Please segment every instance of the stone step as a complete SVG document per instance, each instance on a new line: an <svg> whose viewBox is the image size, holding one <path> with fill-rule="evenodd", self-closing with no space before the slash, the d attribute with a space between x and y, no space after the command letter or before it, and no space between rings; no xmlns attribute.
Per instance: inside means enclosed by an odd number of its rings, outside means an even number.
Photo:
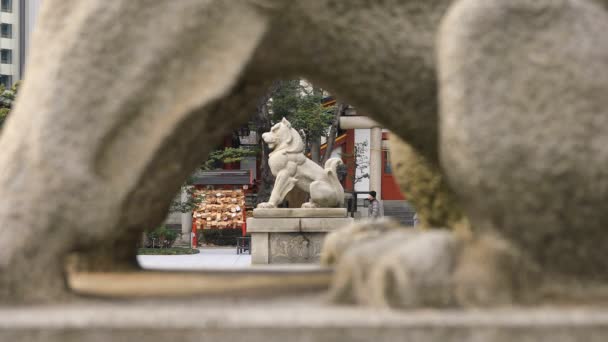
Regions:
<svg viewBox="0 0 608 342"><path fill-rule="evenodd" d="M413 226L414 222L413 218L415 213L415 209L406 201L390 200L392 201L383 201L384 212L384 216L389 217L393 217L402 224L408 226Z"/></svg>

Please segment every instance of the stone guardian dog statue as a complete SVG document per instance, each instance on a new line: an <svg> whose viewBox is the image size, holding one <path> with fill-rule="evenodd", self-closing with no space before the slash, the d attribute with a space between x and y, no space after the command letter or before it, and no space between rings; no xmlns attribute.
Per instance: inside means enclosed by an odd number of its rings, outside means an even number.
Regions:
<svg viewBox="0 0 608 342"><path fill-rule="evenodd" d="M337 207L343 206L344 200L344 190L338 179L336 169L343 162L338 158L332 158L326 161L324 169L304 155L304 144L300 135L284 117L280 122L274 125L269 132L263 133L262 138L273 151L269 156L269 164L272 173L276 178L274 186L269 201L258 204L258 208L275 208L295 186L310 194L310 201L303 204L302 208Z"/></svg>

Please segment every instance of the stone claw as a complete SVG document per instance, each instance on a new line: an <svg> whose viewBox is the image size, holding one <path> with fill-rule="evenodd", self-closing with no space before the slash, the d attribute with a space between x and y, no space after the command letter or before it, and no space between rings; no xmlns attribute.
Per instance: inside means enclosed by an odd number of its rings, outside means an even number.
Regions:
<svg viewBox="0 0 608 342"><path fill-rule="evenodd" d="M264 208L266 209L271 208L275 208L277 207L273 204L268 202L262 202L257 205L257 208Z"/></svg>

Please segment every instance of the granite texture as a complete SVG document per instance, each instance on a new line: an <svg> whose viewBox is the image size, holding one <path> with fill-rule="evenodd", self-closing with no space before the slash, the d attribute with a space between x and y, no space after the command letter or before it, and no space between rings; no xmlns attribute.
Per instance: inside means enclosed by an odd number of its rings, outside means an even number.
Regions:
<svg viewBox="0 0 608 342"><path fill-rule="evenodd" d="M262 219L256 218L247 218L247 230L249 233L268 232L289 232L300 231L301 223L301 218L266 218Z"/></svg>
<svg viewBox="0 0 608 342"><path fill-rule="evenodd" d="M268 232L330 232L350 224L355 220L349 217L333 218L329 217L323 218L311 217L313 218L306 217L302 218L247 218L247 230L249 233Z"/></svg>
<svg viewBox="0 0 608 342"><path fill-rule="evenodd" d="M300 231L305 232L331 232L353 223L355 219L348 217L344 217L342 218L302 218L300 224Z"/></svg>
<svg viewBox="0 0 608 342"><path fill-rule="evenodd" d="M252 265L260 265L269 264L270 260L270 242L269 240L270 234L266 232L262 232L260 233L251 233L251 261Z"/></svg>
<svg viewBox="0 0 608 342"><path fill-rule="evenodd" d="M353 219L345 217L330 217L318 218L313 212L313 217L287 218L247 218L248 231L252 238L252 264L301 263L319 263L321 252L325 237L328 233L349 225L353 223ZM275 209L263 209L267 210L277 210Z"/></svg>
<svg viewBox="0 0 608 342"><path fill-rule="evenodd" d="M581 282L608 283L608 260L606 256L608 212L605 208L608 195L608 134L608 34L608 13L605 1L563 0L505 1L466 0L457 2L443 20L437 47L439 78L441 86L441 163L450 183L470 221L475 233L495 232L523 254L544 273L547 282L560 282L565 279ZM506 278L518 277L516 272Z"/></svg>
<svg viewBox="0 0 608 342"><path fill-rule="evenodd" d="M208 299L194 298L178 301L137 301L128 303L86 302L69 305L35 306L16 308L0 307L0 341L59 342L135 341L160 342L175 340L190 342L205 340L217 342L242 340L244 336L251 342L298 341L302 342L367 341L403 341L448 342L477 341L508 342L516 341L603 342L608 338L608 311L588 308L549 307L536 309L515 308L496 310L416 310L401 312L350 307L327 306L316 295L300 295L291 297L260 298L247 300L234 298Z"/></svg>
<svg viewBox="0 0 608 342"><path fill-rule="evenodd" d="M430 163L407 143L396 135L390 135L390 155L393 174L402 192L407 195L408 202L415 207L420 227L427 228L443 228L469 230L468 222L461 206L452 190L449 186L446 179L437 166Z"/></svg>
<svg viewBox="0 0 608 342"><path fill-rule="evenodd" d="M253 212L253 217L258 218L290 218L294 217L298 218L303 217L317 218L332 217L347 217L347 212L345 208L278 208L272 209L256 208Z"/></svg>
<svg viewBox="0 0 608 342"><path fill-rule="evenodd" d="M273 264L278 263L319 263L323 243L326 233L269 233L269 263Z"/></svg>

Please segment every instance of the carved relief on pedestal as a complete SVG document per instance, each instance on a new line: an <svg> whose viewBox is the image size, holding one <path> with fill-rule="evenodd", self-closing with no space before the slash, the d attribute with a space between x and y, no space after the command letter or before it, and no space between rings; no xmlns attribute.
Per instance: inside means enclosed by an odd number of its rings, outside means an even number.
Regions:
<svg viewBox="0 0 608 342"><path fill-rule="evenodd" d="M325 234L321 233L309 233L305 234L295 233L286 233L276 234L270 234L269 240L270 256L269 256L271 263L300 263L319 262L322 244Z"/></svg>

